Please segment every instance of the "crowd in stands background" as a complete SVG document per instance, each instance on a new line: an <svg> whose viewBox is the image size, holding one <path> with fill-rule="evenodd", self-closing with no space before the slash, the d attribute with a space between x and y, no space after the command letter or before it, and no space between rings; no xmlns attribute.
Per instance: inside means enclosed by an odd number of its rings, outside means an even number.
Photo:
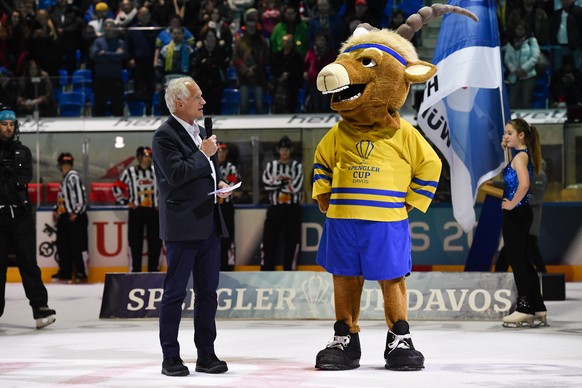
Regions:
<svg viewBox="0 0 582 388"><path fill-rule="evenodd" d="M35 98L23 98L36 103L18 104L19 114L29 115L36 109L42 117L58 114L60 72L66 69L69 79L77 69L90 69L93 78L92 89L87 94L87 103L91 105L93 116L120 115L123 100L142 101L147 104L147 113L151 113L153 94L162 92L169 79L181 75L191 75L200 82L208 102L208 114L220 114L222 90L228 87L239 90L240 113L265 113L273 102L276 112L329 111L328 102L307 91L314 73L336 55L341 44L359 22L368 22L379 27L389 27L393 11L406 16L423 6L422 0L403 1L391 0L368 2L364 0L201 0L108 0L8 0L0 3L0 72L10 78L37 77L26 72L29 67L35 68L43 78L42 87L28 88L28 95L34 88ZM131 89L127 87L128 80L121 77L122 69L130 70ZM293 53L285 48L285 39L294 39ZM293 72L286 71L299 60L302 64ZM162 114L167 113L160 95ZM183 32L182 42L176 37L179 33ZM233 74L228 74L231 68L237 69ZM283 84L293 85L284 89Z"/></svg>
<svg viewBox="0 0 582 388"><path fill-rule="evenodd" d="M93 84L86 96L93 116L122 115L123 101L143 101L148 115L160 103L161 114L167 114L162 94L165 84L176 76L191 75L199 82L208 101L207 114L220 114L224 100L223 89L236 90L236 113L329 112L329 101L314 88L314 78L318 71L336 56L341 44L359 23L366 22L378 27L396 29L411 14L432 1L426 0L109 0L4 0L0 4L0 97L4 103L16 106L17 114L30 116L36 110L41 117L58 115L60 73L66 69L69 79L78 68L92 70ZM508 74L513 96L512 108L529 108L531 85L561 68L563 55L572 55L576 69L580 68L582 37L582 0L498 0L498 23ZM520 51L522 40L532 47L534 39L539 48L538 63L547 57L552 65L541 72L538 64L535 72L521 60L532 63L536 49ZM564 95L557 96L546 89L551 107L567 100ZM18 89L18 101L5 93L5 87ZM517 39L514 32L519 24L525 26L525 35ZM417 34L413 43L422 46L422 36ZM25 80L9 84L13 78L30 78L36 81ZM121 71L128 71L129 77L120 77ZM293 38L294 46L286 42ZM516 53L507 54L512 48Z"/></svg>

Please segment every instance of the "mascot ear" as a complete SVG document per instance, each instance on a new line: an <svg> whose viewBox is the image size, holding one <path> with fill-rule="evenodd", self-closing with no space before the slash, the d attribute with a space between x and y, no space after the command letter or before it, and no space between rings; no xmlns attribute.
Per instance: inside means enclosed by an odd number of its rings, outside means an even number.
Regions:
<svg viewBox="0 0 582 388"><path fill-rule="evenodd" d="M437 69L434 65L424 61L416 61L418 62L409 63L405 71L405 78L407 82L412 83L420 83L428 81L436 73Z"/></svg>

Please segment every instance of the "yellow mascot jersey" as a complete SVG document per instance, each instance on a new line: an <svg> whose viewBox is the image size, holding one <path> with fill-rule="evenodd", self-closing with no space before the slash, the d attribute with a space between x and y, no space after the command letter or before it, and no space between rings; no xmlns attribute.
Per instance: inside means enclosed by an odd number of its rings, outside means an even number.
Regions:
<svg viewBox="0 0 582 388"><path fill-rule="evenodd" d="M441 169L441 162L438 156L421 134L409 123L401 119L401 128L362 133L353 129L343 120L330 129L317 146L314 163L313 199L319 195L331 192L330 206L326 214L328 218L355 219L390 222L408 219L405 203L424 212L428 209L437 187Z"/></svg>

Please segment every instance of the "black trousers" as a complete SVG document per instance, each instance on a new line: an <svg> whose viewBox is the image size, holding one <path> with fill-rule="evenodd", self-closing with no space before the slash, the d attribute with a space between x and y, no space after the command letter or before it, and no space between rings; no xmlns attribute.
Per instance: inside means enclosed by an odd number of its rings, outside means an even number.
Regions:
<svg viewBox="0 0 582 388"><path fill-rule="evenodd" d="M59 259L59 278L63 280L68 280L72 279L73 270L78 274L84 276L87 274L83 257L83 252L88 250L88 234L87 230L88 224L88 218L86 213L79 214L74 221L70 221L68 212L60 215L57 220L57 247Z"/></svg>
<svg viewBox="0 0 582 388"><path fill-rule="evenodd" d="M222 213L229 235L228 237L221 239L221 262L220 271L231 271L234 269L235 261L235 244L234 246L235 238L235 211L233 203L224 203L220 205Z"/></svg>
<svg viewBox="0 0 582 388"><path fill-rule="evenodd" d="M22 280L23 286L30 305L33 309L47 306L48 300L48 296L47 291L42 281L41 272L36 260L36 237L34 221L31 212L23 208L14 211L14 218L7 208L3 208L0 212L0 316L2 315L5 307L5 287L7 274L8 260L8 244L12 246L16 255L16 260Z"/></svg>
<svg viewBox="0 0 582 388"><path fill-rule="evenodd" d="M527 252L528 256L532 262L537 272L547 273L547 269L538 244L538 237L529 233L528 240L528 247ZM504 246L499 253L498 258L495 265L495 272L507 272L509 268L509 259L508 259L505 246Z"/></svg>
<svg viewBox="0 0 582 388"><path fill-rule="evenodd" d="M512 268L517 289L519 296L528 298L533 305L536 311L544 311L546 310L541 293L540 283L537 271L528 256L528 248L529 232L533 218L533 214L529 205L526 204L509 211L503 210L503 222L502 231L507 257Z"/></svg>
<svg viewBox="0 0 582 388"><path fill-rule="evenodd" d="M217 335L215 319L218 304L216 291L219 283L219 264L220 236L216 233L212 233L210 237L205 240L185 241L165 241L167 264L168 266L164 281L164 290L159 310L159 336L164 358L176 356L180 356L180 345L178 341L178 336L182 314L182 305L187 294L187 286L191 275L193 280L194 302L193 318L194 322L194 343L199 357L215 353L214 344Z"/></svg>
<svg viewBox="0 0 582 388"><path fill-rule="evenodd" d="M301 228L302 210L300 204L292 204L288 205L273 205L268 208L263 233L263 261L261 267L262 271L270 271L275 270L276 261L280 238L283 242L283 260L284 270L294 270L296 257L299 250Z"/></svg>
<svg viewBox="0 0 582 388"><path fill-rule="evenodd" d="M144 228L146 232L148 245L148 272L154 272L159 270L159 261L161 249L161 241L159 237L159 212L155 208L147 207L138 207L135 209L129 209L128 224L128 239L131 257L131 272L141 272L142 268L142 261L144 234Z"/></svg>

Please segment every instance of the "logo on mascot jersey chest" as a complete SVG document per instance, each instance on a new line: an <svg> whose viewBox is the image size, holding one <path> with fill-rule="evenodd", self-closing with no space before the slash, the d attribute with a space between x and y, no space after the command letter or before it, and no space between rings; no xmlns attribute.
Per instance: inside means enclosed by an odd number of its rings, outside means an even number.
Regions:
<svg viewBox="0 0 582 388"><path fill-rule="evenodd" d="M380 172L380 167L368 165L369 160L375 147L374 143L369 140L363 140L355 144L355 149L361 160L360 164L356 165L349 166L348 169L352 174L352 183L369 183L369 179L372 174Z"/></svg>

